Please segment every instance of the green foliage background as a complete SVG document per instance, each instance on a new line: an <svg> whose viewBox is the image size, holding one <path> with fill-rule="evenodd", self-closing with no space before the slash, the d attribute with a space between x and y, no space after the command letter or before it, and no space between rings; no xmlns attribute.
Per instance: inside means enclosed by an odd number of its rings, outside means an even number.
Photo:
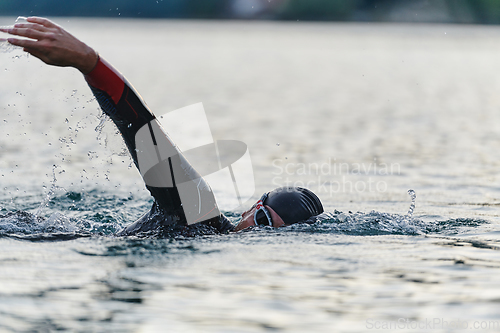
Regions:
<svg viewBox="0 0 500 333"><path fill-rule="evenodd" d="M0 0L0 16L36 15L43 16L81 16L155 18L178 18L227 19L236 18L231 8L237 0ZM424 7L428 5L431 11L433 2L437 1L448 8L451 18L451 23L469 23L496 24L500 23L500 0L262 0L272 4L264 15L258 15L252 18L258 19L303 20L321 20L344 21L354 20L377 21L383 21L387 19L387 14L394 6L404 4L413 5L417 3ZM467 22L463 21L464 13L467 18Z"/></svg>

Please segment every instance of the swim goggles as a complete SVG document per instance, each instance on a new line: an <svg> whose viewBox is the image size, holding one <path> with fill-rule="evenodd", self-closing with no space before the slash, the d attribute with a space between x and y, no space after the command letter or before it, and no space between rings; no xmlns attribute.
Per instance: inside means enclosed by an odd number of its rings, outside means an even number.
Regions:
<svg viewBox="0 0 500 333"><path fill-rule="evenodd" d="M266 225L273 226L273 223L269 212L265 206L264 205L264 201L267 199L269 192L263 195L260 199L254 206L256 209L254 215L254 219L255 225Z"/></svg>

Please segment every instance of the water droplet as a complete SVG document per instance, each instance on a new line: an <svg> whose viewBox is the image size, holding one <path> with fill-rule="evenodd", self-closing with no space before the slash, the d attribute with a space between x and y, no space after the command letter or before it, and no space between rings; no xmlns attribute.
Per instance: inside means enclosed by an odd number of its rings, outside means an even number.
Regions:
<svg viewBox="0 0 500 333"><path fill-rule="evenodd" d="M408 192L412 202L411 203L407 213L405 217L406 222L408 223L412 217L415 207L416 195L415 191L413 189L409 189Z"/></svg>
<svg viewBox="0 0 500 333"><path fill-rule="evenodd" d="M275 144L278 146L280 146L280 143Z"/></svg>

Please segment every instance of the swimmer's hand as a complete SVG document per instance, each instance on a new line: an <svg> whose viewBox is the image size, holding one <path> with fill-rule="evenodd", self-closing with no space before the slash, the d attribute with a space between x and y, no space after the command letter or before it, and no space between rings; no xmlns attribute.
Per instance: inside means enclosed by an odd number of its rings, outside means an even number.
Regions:
<svg viewBox="0 0 500 333"><path fill-rule="evenodd" d="M90 73L97 63L98 59L97 53L91 48L48 19L37 17L28 17L26 23L17 23L13 27L5 28L0 28L1 31L14 35L28 38L30 39L9 38L8 40L11 44L22 47L25 51L50 65L65 67L74 67L84 74Z"/></svg>

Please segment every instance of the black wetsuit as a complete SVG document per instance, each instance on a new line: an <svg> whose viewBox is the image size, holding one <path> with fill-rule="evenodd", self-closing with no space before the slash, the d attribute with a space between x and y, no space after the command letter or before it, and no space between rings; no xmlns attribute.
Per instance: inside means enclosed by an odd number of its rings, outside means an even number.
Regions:
<svg viewBox="0 0 500 333"><path fill-rule="evenodd" d="M156 118L148 108L140 96L121 74L103 59L99 60L93 71L84 76L103 111L111 118L120 132L137 168L139 168L139 164L136 147L136 134L145 125L151 124ZM178 188L175 184L171 187L157 187L146 185L155 201L151 210L138 220L121 231L119 235L132 235L142 233L168 233L173 230L186 229L188 225L179 194ZM206 219L200 219L196 224L190 224L189 228L203 228L223 233L234 229L234 227L224 215L219 213L214 199L217 216Z"/></svg>

